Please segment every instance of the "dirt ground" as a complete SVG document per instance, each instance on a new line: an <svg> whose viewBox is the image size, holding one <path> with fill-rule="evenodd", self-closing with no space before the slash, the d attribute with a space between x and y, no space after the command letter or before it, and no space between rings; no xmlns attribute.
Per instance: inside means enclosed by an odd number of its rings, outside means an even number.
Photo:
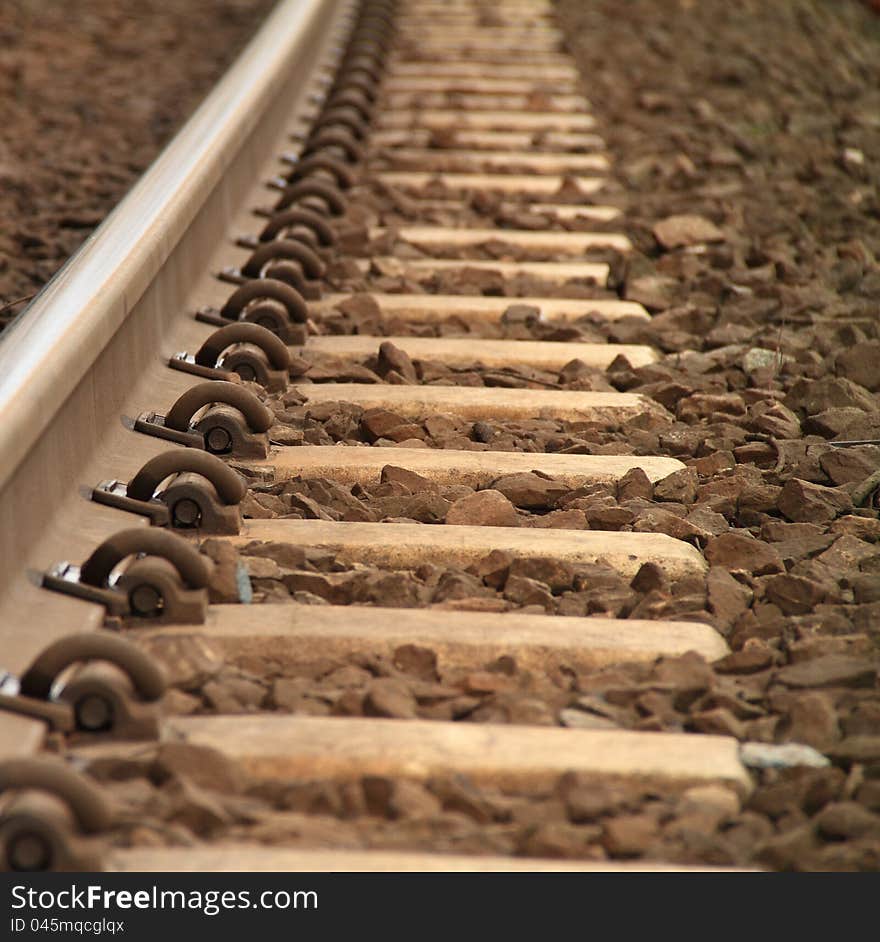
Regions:
<svg viewBox="0 0 880 942"><path fill-rule="evenodd" d="M122 0L75 0L61 5L47 0L5 0L0 6L0 213L0 329L42 287L132 185L210 89L273 6L273 0Z"/></svg>

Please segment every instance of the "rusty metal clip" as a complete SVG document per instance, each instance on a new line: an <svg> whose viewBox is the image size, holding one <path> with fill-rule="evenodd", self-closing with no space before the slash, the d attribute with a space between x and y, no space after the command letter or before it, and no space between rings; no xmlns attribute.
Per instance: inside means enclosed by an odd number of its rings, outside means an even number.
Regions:
<svg viewBox="0 0 880 942"><path fill-rule="evenodd" d="M250 279L265 278L284 282L292 287L306 300L321 300L321 286L318 280L325 272L325 264L310 245L313 238L301 239L295 234L288 239L256 244L250 258L241 268L227 267L217 275L222 280L240 285Z"/></svg>
<svg viewBox="0 0 880 942"><path fill-rule="evenodd" d="M350 189L356 183L356 176L350 167L345 163L325 153L315 153L305 156L294 164L293 168L286 176L287 181L292 183L315 176L323 175L331 178L339 189L344 190Z"/></svg>
<svg viewBox="0 0 880 942"><path fill-rule="evenodd" d="M369 133L369 123L364 120L356 109L346 106L334 106L323 111L313 124L313 133L317 133L326 129L335 128L343 128L359 141L364 141Z"/></svg>
<svg viewBox="0 0 880 942"><path fill-rule="evenodd" d="M206 589L213 567L210 561L179 536L162 529L141 527L121 531L104 541L79 568L64 561L41 576L43 587L104 605L110 614L157 622L202 623L206 616L208 601ZM114 573L117 566L129 556L145 557L135 559L120 576Z"/></svg>
<svg viewBox="0 0 880 942"><path fill-rule="evenodd" d="M97 785L56 758L38 757L11 759L0 762L0 872L73 871L100 871L103 843L95 837L110 827L113 821L112 807Z"/></svg>
<svg viewBox="0 0 880 942"><path fill-rule="evenodd" d="M350 163L362 163L365 159L365 151L362 145L348 132L342 129L329 128L319 131L308 139L302 153L304 157L316 152L327 150L340 152Z"/></svg>
<svg viewBox="0 0 880 942"><path fill-rule="evenodd" d="M330 248L336 243L336 235L330 223L320 214L303 207L297 207L271 215L268 222L260 234L258 242L268 242L274 240L283 233L287 236L296 237L303 241L310 240L314 247Z"/></svg>
<svg viewBox="0 0 880 942"><path fill-rule="evenodd" d="M195 355L181 352L169 359L168 367L208 379L218 379L236 382L254 382L271 391L284 391L288 384L290 360L290 353L286 345L278 336L260 325L247 322L232 322L212 333Z"/></svg>
<svg viewBox="0 0 880 942"><path fill-rule="evenodd" d="M270 391L283 391L287 388L291 359L290 350L278 336L260 325L246 322L235 322L221 328L210 335L195 355L195 363L203 366L213 363L226 370L230 370L243 380L257 383Z"/></svg>
<svg viewBox="0 0 880 942"><path fill-rule="evenodd" d="M225 326L231 321L240 320L260 324L278 335L285 343L300 344L304 342L309 311L303 298L289 283L269 278L257 278L244 283L234 292L219 311L213 308L202 308L196 315L197 320L219 326Z"/></svg>
<svg viewBox="0 0 880 942"><path fill-rule="evenodd" d="M377 80L363 69L347 68L339 74L330 95L331 98L336 90L354 90L369 102L370 108L374 105L377 98Z"/></svg>
<svg viewBox="0 0 880 942"><path fill-rule="evenodd" d="M274 422L273 413L248 390L235 383L218 381L199 384L184 392L164 416L153 412L141 414L135 422L134 430L179 442L184 439L186 444L217 454L263 458L267 457L269 447L266 432ZM207 405L212 405L197 421L193 420L197 412Z"/></svg>
<svg viewBox="0 0 880 942"><path fill-rule="evenodd" d="M105 733L117 739L137 739L158 738L160 718L156 705L167 689L167 679L161 666L141 648L124 637L106 632L90 632L67 636L49 646L36 658L20 679L20 695L39 702L48 702L66 669L79 662L88 662L64 684L57 697L72 708L77 730L90 733Z"/></svg>
<svg viewBox="0 0 880 942"><path fill-rule="evenodd" d="M165 452L148 461L127 485L118 481L103 481L89 494L94 501L123 510L149 516L154 526L171 526L178 529L197 529L206 534L235 534L241 530L241 515L238 505L246 492L246 485L240 476L221 460L208 452L192 449L179 449ZM161 483L173 475L173 481L160 491Z"/></svg>
<svg viewBox="0 0 880 942"><path fill-rule="evenodd" d="M364 121L369 121L373 111L373 104L362 91L356 88L342 88L333 92L328 96L326 106L328 111L333 108L353 108Z"/></svg>
<svg viewBox="0 0 880 942"><path fill-rule="evenodd" d="M282 259L293 260L299 263L305 276L311 280L317 280L323 277L326 271L326 265L311 247L293 235L285 239L262 243L242 267L242 274L248 278L260 278L264 273L265 267L271 262Z"/></svg>
<svg viewBox="0 0 880 942"><path fill-rule="evenodd" d="M283 178L277 182L277 186L282 187L281 195L273 211L277 213L301 203L306 206L328 215L343 216L347 211L348 205L344 196L337 187L330 183L322 180L310 178L285 185Z"/></svg>

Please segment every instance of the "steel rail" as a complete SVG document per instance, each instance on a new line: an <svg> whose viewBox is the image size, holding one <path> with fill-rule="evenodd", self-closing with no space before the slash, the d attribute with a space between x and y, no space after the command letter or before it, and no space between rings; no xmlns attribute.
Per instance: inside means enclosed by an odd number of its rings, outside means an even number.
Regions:
<svg viewBox="0 0 880 942"><path fill-rule="evenodd" d="M160 450L159 443L126 431L120 420L143 402L144 391L176 377L162 364L177 333L190 330L194 285L209 272L210 260L254 199L254 189L292 133L307 127L318 105L315 97L340 61L358 4L356 0L282 0L218 85L112 213L0 338L0 680L6 670L18 675L45 646L69 634L99 629L104 617L103 607L39 589L27 576L62 559L81 560L121 526L146 526L146 518L120 521L118 513L83 499L82 489L109 473L129 475ZM46 728L41 721L6 712L0 713L0 757L24 756L38 750Z"/></svg>

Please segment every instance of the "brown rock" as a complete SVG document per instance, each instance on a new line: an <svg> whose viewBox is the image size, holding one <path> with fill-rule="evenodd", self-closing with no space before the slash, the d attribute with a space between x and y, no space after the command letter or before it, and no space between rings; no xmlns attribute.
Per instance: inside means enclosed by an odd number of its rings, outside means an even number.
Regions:
<svg viewBox="0 0 880 942"><path fill-rule="evenodd" d="M553 598L547 586L540 582L526 577L510 575L507 579L504 590L504 597L510 601L520 605L538 605L548 611L552 610Z"/></svg>
<svg viewBox="0 0 880 942"><path fill-rule="evenodd" d="M821 603L826 597L825 589L818 582L789 573L773 576L764 586L765 596L769 601L777 605L783 613L788 615L805 614L812 612L817 604Z"/></svg>
<svg viewBox="0 0 880 942"><path fill-rule="evenodd" d="M698 697L710 689L714 681L714 672L701 656L692 651L674 658L661 658L654 667L653 679L661 683L668 684L675 688L674 704L677 710L685 709Z"/></svg>
<svg viewBox="0 0 880 942"><path fill-rule="evenodd" d="M864 808L858 803L851 801L840 801L826 806L815 819L819 834L830 840L848 840L861 838L880 839L880 816Z"/></svg>
<svg viewBox="0 0 880 942"><path fill-rule="evenodd" d="M760 519L760 515L775 511L777 502L781 489L777 486L769 485L762 482L754 484L750 483L746 484L740 493L737 503L737 508L741 524L750 524Z"/></svg>
<svg viewBox="0 0 880 942"><path fill-rule="evenodd" d="M756 404L749 410L751 427L756 431L771 435L775 438L782 439L791 439L801 437L801 424L796 414L780 402L762 402Z"/></svg>
<svg viewBox="0 0 880 942"><path fill-rule="evenodd" d="M540 320L541 313L540 308L533 305L516 303L508 306L504 311L502 315L502 323L511 325L516 324L534 325Z"/></svg>
<svg viewBox="0 0 880 942"><path fill-rule="evenodd" d="M265 497L248 492L242 499L239 505L242 516L246 519L273 519L277 514L263 505L256 497ZM270 432L272 442L279 444L287 444L296 445L301 443L302 433L292 431L280 426L275 426ZM284 507L280 512L285 512ZM291 440L295 436L297 440ZM280 433L275 430L281 429Z"/></svg>
<svg viewBox="0 0 880 942"><path fill-rule="evenodd" d="M467 571L474 574L489 586L498 589L502 588L506 581L514 558L511 554L500 550L493 550L487 556L483 557L469 567Z"/></svg>
<svg viewBox="0 0 880 942"><path fill-rule="evenodd" d="M758 864L782 871L796 871L809 868L808 860L820 845L812 824L803 824L769 838L757 846L755 853L755 858Z"/></svg>
<svg viewBox="0 0 880 942"><path fill-rule="evenodd" d="M697 424L700 420L732 416L741 416L745 414L746 409L741 396L735 393L721 394L696 393L683 399L679 399L675 406L676 415L679 420L689 424Z"/></svg>
<svg viewBox="0 0 880 942"><path fill-rule="evenodd" d="M364 412L360 421L363 429L371 441L381 438L389 437L389 433L402 426L410 424L403 417L387 410L379 409L371 409Z"/></svg>
<svg viewBox="0 0 880 942"><path fill-rule="evenodd" d="M375 775L369 775L361 778L359 783L367 813L373 815L386 818L391 817L390 804L396 783L390 777Z"/></svg>
<svg viewBox="0 0 880 942"><path fill-rule="evenodd" d="M504 475L493 482L492 487L501 493L516 506L525 509L551 509L559 498L568 492L569 488L560 482L548 479L532 472Z"/></svg>
<svg viewBox="0 0 880 942"><path fill-rule="evenodd" d="M445 811L457 811L482 824L490 823L496 815L496 809L492 802L464 776L458 775L432 779L427 782L428 790L439 799Z"/></svg>
<svg viewBox="0 0 880 942"><path fill-rule="evenodd" d="M647 509L639 513L632 526L634 532L663 533L677 539L699 544L705 543L710 538L710 534L689 522L682 517L656 506Z"/></svg>
<svg viewBox="0 0 880 942"><path fill-rule="evenodd" d="M569 509L565 510L555 510L543 515L533 515L523 523L538 528L547 529L551 528L581 530L588 528L587 516L583 511L576 509Z"/></svg>
<svg viewBox="0 0 880 942"><path fill-rule="evenodd" d="M402 485L411 493L439 493L438 486L430 480L412 471L392 465L387 465L382 468L380 479L382 483L394 482Z"/></svg>
<svg viewBox="0 0 880 942"><path fill-rule="evenodd" d="M653 233L658 243L665 249L671 249L703 243L724 241L725 235L714 223L704 217L694 214L684 214L667 217L654 226Z"/></svg>
<svg viewBox="0 0 880 942"><path fill-rule="evenodd" d="M779 819L795 810L811 814L838 796L846 777L841 770L830 767L818 768L808 768L800 767L782 770L775 780L756 789L749 801L749 806L754 810L775 819Z"/></svg>
<svg viewBox="0 0 880 942"><path fill-rule="evenodd" d="M640 468L632 468L621 477L617 483L617 499L622 502L626 500L638 499L653 500L653 485L644 470Z"/></svg>
<svg viewBox="0 0 880 942"><path fill-rule="evenodd" d="M272 702L276 709L294 713L299 709L305 692L311 685L306 677L277 677L272 684Z"/></svg>
<svg viewBox="0 0 880 942"><path fill-rule="evenodd" d="M470 573L457 571L446 571L440 578L432 598L432 602L442 602L454 599L468 599L487 594L487 591L478 578Z"/></svg>
<svg viewBox="0 0 880 942"><path fill-rule="evenodd" d="M799 663L829 654L842 654L865 659L870 658L873 654L871 639L866 634L846 634L828 637L824 636L817 636L807 637L800 641L793 641L788 644L788 655L791 663ZM842 630L848 629L849 624L842 626ZM880 714L877 721L880 722Z"/></svg>
<svg viewBox="0 0 880 942"><path fill-rule="evenodd" d="M821 751L840 738L839 723L832 699L826 694L813 691L794 696L790 701L787 712L787 732L784 738L788 740L807 744Z"/></svg>
<svg viewBox="0 0 880 942"><path fill-rule="evenodd" d="M880 373L876 367L880 359L880 341L863 341L840 352L835 359L835 367L838 374L872 391L880 391Z"/></svg>
<svg viewBox="0 0 880 942"><path fill-rule="evenodd" d="M615 506L587 506L582 512L591 530L618 531L634 522L635 515L631 510ZM569 511L557 511L553 513L569 513Z"/></svg>
<svg viewBox="0 0 880 942"><path fill-rule="evenodd" d="M243 564L249 576L253 579L280 579L282 575L281 567L272 559L266 557L252 556L242 558Z"/></svg>
<svg viewBox="0 0 880 942"><path fill-rule="evenodd" d="M726 569L719 566L711 566L707 576L707 601L709 609L715 616L717 626L728 632L739 617L750 605L752 598L752 591L737 581Z"/></svg>
<svg viewBox="0 0 880 942"><path fill-rule="evenodd" d="M208 593L209 601L218 603L231 602L237 603L241 601L240 595L239 556L237 550L227 541L216 539L208 539L201 542L200 551L213 561L214 565L208 586Z"/></svg>
<svg viewBox="0 0 880 942"><path fill-rule="evenodd" d="M880 575L875 573L858 575L849 580L853 592L854 602L861 604L867 604L880 601Z"/></svg>
<svg viewBox="0 0 880 942"><path fill-rule="evenodd" d="M524 839L517 848L517 852L523 856L553 859L597 859L597 854L588 851L586 830L564 822L549 821L541 823L527 833Z"/></svg>
<svg viewBox="0 0 880 942"><path fill-rule="evenodd" d="M726 708L719 707L714 709L692 714L689 718L687 727L700 733L716 735L731 736L741 741L747 738L746 726Z"/></svg>
<svg viewBox="0 0 880 942"><path fill-rule="evenodd" d="M202 687L202 696L217 713L236 714L255 712L261 707L266 695L266 690L260 683L245 677L222 673Z"/></svg>
<svg viewBox="0 0 880 942"><path fill-rule="evenodd" d="M519 526L519 521L515 507L503 493L493 489L486 489L457 500L450 507L446 515L446 523L454 525L487 526Z"/></svg>
<svg viewBox="0 0 880 942"><path fill-rule="evenodd" d="M698 483L699 483L697 474L692 468L683 468L654 483L654 499L662 501L669 501L687 504L691 504L696 500Z"/></svg>
<svg viewBox="0 0 880 942"><path fill-rule="evenodd" d="M384 803L386 816L394 820L421 820L435 817L442 812L442 805L438 798L419 783L403 780L393 782ZM376 788L370 789L365 778L363 781L365 794L369 796L369 791L381 791ZM374 802L379 797L375 795ZM370 799L368 796L368 807Z"/></svg>
<svg viewBox="0 0 880 942"><path fill-rule="evenodd" d="M731 532L713 538L708 541L705 551L706 558L712 566L719 566L729 570L743 570L758 575L763 575L784 572L784 565L778 554L771 546L747 536Z"/></svg>
<svg viewBox="0 0 880 942"><path fill-rule="evenodd" d="M713 511L697 506L687 514L685 518L686 522L699 529L713 536L721 535L729 530L729 524L724 516Z"/></svg>
<svg viewBox="0 0 880 942"><path fill-rule="evenodd" d="M669 580L665 573L658 564L651 562L642 564L630 583L630 587L636 591L646 593L653 591L667 592L669 588Z"/></svg>
<svg viewBox="0 0 880 942"><path fill-rule="evenodd" d="M626 801L626 794L620 789L594 782L590 783L581 782L577 776L564 776L559 785L559 790L564 800L568 819L575 823L593 822L623 806Z"/></svg>
<svg viewBox="0 0 880 942"><path fill-rule="evenodd" d="M774 661L774 650L768 646L753 642L740 651L736 651L714 662L712 666L717 674L745 675L757 673L770 667Z"/></svg>
<svg viewBox="0 0 880 942"><path fill-rule="evenodd" d="M796 522L829 523L841 514L848 513L852 508L852 501L845 491L791 478L783 487L778 500L778 508L789 520Z"/></svg>
<svg viewBox="0 0 880 942"><path fill-rule="evenodd" d="M650 311L662 311L672 306L675 302L678 286L677 279L655 275L640 275L642 276L627 279L625 290L625 299L643 304Z"/></svg>
<svg viewBox="0 0 880 942"><path fill-rule="evenodd" d="M245 777L240 768L224 754L210 747L181 742L167 742L159 744L150 772L150 779L160 784L172 778L182 778L201 788L212 789L226 793L238 793L245 784Z"/></svg>
<svg viewBox="0 0 880 942"><path fill-rule="evenodd" d="M844 407L827 409L808 417L804 424L804 430L811 434L817 434L832 439L840 437L850 439L866 439L874 437L871 433L877 430L879 418L875 411L868 417L862 408Z"/></svg>
<svg viewBox="0 0 880 942"><path fill-rule="evenodd" d="M533 557L528 559L518 558L512 560L509 566L509 576L514 577L522 576L545 584L555 594L571 588L574 577L574 571L571 565L553 557Z"/></svg>
<svg viewBox="0 0 880 942"><path fill-rule="evenodd" d="M300 511L303 519L334 520L338 519L338 515L331 514L322 507L318 502L304 494L291 494L289 498L290 506L293 511Z"/></svg>
<svg viewBox="0 0 880 942"><path fill-rule="evenodd" d="M676 805L676 815L698 820L706 830L713 830L722 823L735 820L740 811L740 799L731 789L718 785L691 786L684 791Z"/></svg>
<svg viewBox="0 0 880 942"><path fill-rule="evenodd" d="M416 717L417 712L417 701L409 687L402 681L392 678L376 678L369 686L364 702L364 714L370 716L407 719Z"/></svg>
<svg viewBox="0 0 880 942"><path fill-rule="evenodd" d="M729 451L718 451L710 455L694 459L688 465L696 470L700 478L711 478L722 471L733 469L736 465L735 456Z"/></svg>
<svg viewBox="0 0 880 942"><path fill-rule="evenodd" d="M856 797L859 803L870 810L876 812L880 811L880 780L873 779L864 782L859 788Z"/></svg>
<svg viewBox="0 0 880 942"><path fill-rule="evenodd" d="M761 538L769 542L781 542L806 541L822 537L826 528L810 523L791 523L779 520L767 520L762 524L760 532Z"/></svg>
<svg viewBox="0 0 880 942"><path fill-rule="evenodd" d="M174 778L169 780L162 790L163 794L170 802L165 816L168 821L180 824L199 836L209 836L219 831L230 823L230 818L220 802L214 797L189 781Z"/></svg>
<svg viewBox="0 0 880 942"><path fill-rule="evenodd" d="M880 464L880 450L875 446L862 446L850 448L831 448L825 453L821 455L819 461L822 469L836 486L849 483L859 483L874 473Z"/></svg>
<svg viewBox="0 0 880 942"><path fill-rule="evenodd" d="M502 674L486 671L473 671L465 676L463 683L464 690L467 694L482 695L496 693L510 688L512 682L510 678Z"/></svg>
<svg viewBox="0 0 880 942"><path fill-rule="evenodd" d="M845 516L834 521L828 530L830 534L850 535L862 540L873 543L880 542L880 520L873 518L868 518L856 516Z"/></svg>
<svg viewBox="0 0 880 942"><path fill-rule="evenodd" d="M364 573L356 572L324 573L304 570L286 574L282 581L291 593L307 592L332 604L347 604L351 602L353 595L364 581Z"/></svg>
<svg viewBox="0 0 880 942"><path fill-rule="evenodd" d="M877 667L861 659L837 655L829 655L812 660L787 666L779 671L776 676L777 681L791 688L843 687L863 688L876 686L877 678Z"/></svg>
<svg viewBox="0 0 880 942"><path fill-rule="evenodd" d="M862 763L874 765L880 763L880 734L876 735L853 735L845 737L842 741L833 745L827 750L827 754L837 761L844 763Z"/></svg>
<svg viewBox="0 0 880 942"><path fill-rule="evenodd" d="M202 702L200 698L177 689L171 688L164 695L162 701L162 708L165 715L191 715L201 710Z"/></svg>
<svg viewBox="0 0 880 942"><path fill-rule="evenodd" d="M870 392L862 386L842 377L825 377L819 380L811 379L798 380L792 387L785 400L785 405L792 409L805 411L808 416L812 416L831 408L852 408L870 412L876 410L876 402Z"/></svg>
<svg viewBox="0 0 880 942"><path fill-rule="evenodd" d="M263 556L273 559L280 567L296 569L305 567L307 555L303 547L272 541L262 543L253 543L246 546L243 552L250 556Z"/></svg>
<svg viewBox="0 0 880 942"><path fill-rule="evenodd" d="M868 570L876 568L874 564L880 562L880 547L849 534L845 534L836 538L829 548L816 557L816 563L835 569L851 569L858 567Z"/></svg>
<svg viewBox="0 0 880 942"><path fill-rule="evenodd" d="M418 383L418 375L412 361L406 352L402 350L389 341L384 341L379 346L377 370L380 376L387 377L390 372L395 372L407 382L413 384Z"/></svg>
<svg viewBox="0 0 880 942"><path fill-rule="evenodd" d="M336 309L351 316L358 318L381 319L382 313L380 306L371 294L359 293L347 297L336 305Z"/></svg>
<svg viewBox="0 0 880 942"><path fill-rule="evenodd" d="M436 681L439 677L437 666L437 654L432 649L414 644L407 644L396 648L392 657L392 663L397 670L425 681Z"/></svg>
<svg viewBox="0 0 880 942"><path fill-rule="evenodd" d="M673 705L673 701L671 696L656 690L650 690L639 695L635 705L642 716L658 721L648 728L658 729L668 725L678 725L680 718ZM644 721L639 721L637 728L645 728Z"/></svg>
<svg viewBox="0 0 880 942"><path fill-rule="evenodd" d="M603 823L602 845L612 858L630 858L643 856L657 839L659 830L657 819L647 814L619 815Z"/></svg>

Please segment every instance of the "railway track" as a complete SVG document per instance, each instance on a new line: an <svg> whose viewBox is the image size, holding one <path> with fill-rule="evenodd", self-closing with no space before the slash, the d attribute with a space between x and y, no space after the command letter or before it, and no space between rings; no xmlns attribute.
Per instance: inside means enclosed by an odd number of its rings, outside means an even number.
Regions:
<svg viewBox="0 0 880 942"><path fill-rule="evenodd" d="M735 731L766 714L756 694L734 686L738 676L767 668L777 654L760 641L731 650L706 591L709 540L722 567L746 537L712 531L719 513L687 516L696 488L729 470L726 454L684 462L671 442L651 453L632 446L633 432L662 439L677 403L615 388L608 376L658 367L665 354L652 344L608 342L608 324L649 322L649 310L613 290L616 270L631 249L607 153L552 6L542 3L286 1L155 167L0 343L3 560L0 618L6 679L0 717L0 780L8 787L0 822L7 867L134 870L433 869L699 869L733 862L687 835L737 825L756 788L756 767L784 763L774 744ZM730 577L713 589L735 597L752 583ZM734 683L719 687L706 663L724 664ZM800 762L827 767L828 758L803 747Z"/></svg>

